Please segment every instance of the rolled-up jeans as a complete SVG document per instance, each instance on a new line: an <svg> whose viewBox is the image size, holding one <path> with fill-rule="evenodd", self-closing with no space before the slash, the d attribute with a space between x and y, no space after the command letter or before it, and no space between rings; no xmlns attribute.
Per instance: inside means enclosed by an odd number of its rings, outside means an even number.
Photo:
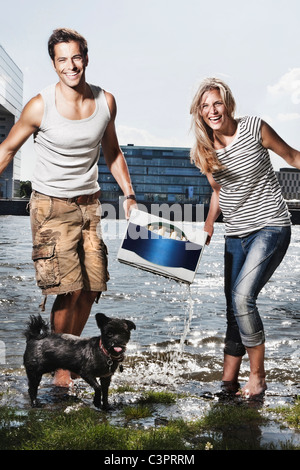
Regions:
<svg viewBox="0 0 300 470"><path fill-rule="evenodd" d="M224 353L234 356L244 356L247 347L253 347L263 344L265 340L263 324L256 305L258 294L270 278L283 259L290 242L291 232L290 226L268 226L244 237L225 236L225 293L227 305L227 326Z"/></svg>

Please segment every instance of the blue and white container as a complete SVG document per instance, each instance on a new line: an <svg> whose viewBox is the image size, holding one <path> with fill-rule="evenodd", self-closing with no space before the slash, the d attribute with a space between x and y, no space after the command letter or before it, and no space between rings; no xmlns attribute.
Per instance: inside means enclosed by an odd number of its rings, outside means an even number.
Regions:
<svg viewBox="0 0 300 470"><path fill-rule="evenodd" d="M123 263L164 276L172 278L178 281L190 284L193 282L196 273L202 256L207 236L207 233L189 223L179 222L173 222L148 213L146 212L134 209L131 214L125 235L120 246L118 254L118 260Z"/></svg>

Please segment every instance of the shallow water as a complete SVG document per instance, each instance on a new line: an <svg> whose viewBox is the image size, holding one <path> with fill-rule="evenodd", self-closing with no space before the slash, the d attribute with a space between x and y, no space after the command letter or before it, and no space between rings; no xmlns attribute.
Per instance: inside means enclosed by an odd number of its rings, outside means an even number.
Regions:
<svg viewBox="0 0 300 470"><path fill-rule="evenodd" d="M137 329L133 331L122 374L118 373L113 377L112 387L121 384L130 384L138 389L161 388L166 390L187 392L198 398L209 392L213 396L218 391L222 371L223 339L225 328L225 301L223 291L223 267L224 225L217 224L212 242L205 250L194 283L190 286L119 263L116 258L119 247L126 228L126 221L105 220L102 221L103 235L109 251L109 265L110 279L107 292L103 293L98 305L94 305L83 335L88 336L99 335L94 316L99 311L111 316L127 318L135 322ZM38 313L42 297L35 283L33 264L31 260L31 238L29 217L0 216L0 391L14 389L10 399L20 406L28 406L26 379L22 361L25 344L23 333L29 315ZM299 283L300 261L300 226L293 226L291 245L284 260L260 295L258 305L264 322L266 337L266 366L268 389L264 401L264 406L275 406L289 402L299 393L299 344L300 300ZM183 402L171 413L187 418L198 417L207 407L207 401L192 398ZM247 380L250 364L245 356L240 375L241 384ZM46 401L50 386L46 377L42 382L41 399ZM44 318L49 319L53 298L48 297ZM2 403L5 398L5 392L2 396Z"/></svg>

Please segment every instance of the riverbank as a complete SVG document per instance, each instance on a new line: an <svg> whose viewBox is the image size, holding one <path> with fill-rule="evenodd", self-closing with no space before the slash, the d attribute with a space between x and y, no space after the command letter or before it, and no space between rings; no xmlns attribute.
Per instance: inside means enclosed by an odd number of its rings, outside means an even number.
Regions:
<svg viewBox="0 0 300 470"><path fill-rule="evenodd" d="M113 409L108 413L94 408L92 404L93 391L81 380L75 381L76 385L69 390L51 386L51 377L45 377L39 390L40 408L30 408L28 397L19 395L26 394L24 371L20 370L18 375L13 371L6 371L0 389L0 450L57 450L150 451L174 451L235 450L300 450L300 397L275 397L267 394L262 400L245 400L238 398L230 398L207 392L194 395L169 391L157 388L136 390L129 385L116 386L111 389L109 399ZM24 404L18 406L18 401Z"/></svg>
<svg viewBox="0 0 300 470"><path fill-rule="evenodd" d="M108 435L113 437L109 449L117 449L118 441L124 449L146 448L151 436L159 437L149 445L169 445L175 452L189 445L191 449L203 449L207 442L213 446L212 450L226 449L299 449L299 430L279 418L273 410L283 406L292 409L300 393L299 372L299 318L300 226L292 226L292 241L287 255L259 299L259 307L263 316L267 341L265 363L268 387L263 402L254 404L237 399L230 403L221 401L218 396L223 364L224 330L226 322L223 277L224 225L216 224L214 239L204 252L194 283L190 287L117 262L117 254L126 226L126 221L109 220L103 224L103 234L108 248L110 280L108 290L102 294L99 304L94 305L82 336L88 337L99 335L94 314L101 312L113 317L130 319L136 324L127 351L123 372L113 375L110 398L114 410L107 414L94 410L92 403L92 389L82 381L76 381L76 387L67 393L52 387L52 378L44 375L38 395L41 407L35 410L31 409L27 391L27 381L22 359L25 347L24 331L30 314L38 314L42 296L36 285L31 254L32 247L29 217L2 216L0 220L1 241L0 246L0 370L1 441L4 448L49 448L57 450L65 445L75 449L85 446L101 448L104 437L93 440L85 426L86 414L91 413L97 421L92 426L97 437L107 425ZM176 396L173 403L141 403L144 392L167 392ZM249 360L245 355L238 380L243 387L249 376ZM72 415L72 425L80 432L70 440L67 422L70 410ZM49 321L53 299L49 298L42 316ZM178 433L182 426L182 441L167 441L168 436ZM226 410L228 417L235 416L234 421L222 427ZM212 424L211 417L219 418L219 425ZM247 417L247 411L254 414L251 424ZM59 434L56 444L50 437ZM202 421L210 418L209 426Z"/></svg>

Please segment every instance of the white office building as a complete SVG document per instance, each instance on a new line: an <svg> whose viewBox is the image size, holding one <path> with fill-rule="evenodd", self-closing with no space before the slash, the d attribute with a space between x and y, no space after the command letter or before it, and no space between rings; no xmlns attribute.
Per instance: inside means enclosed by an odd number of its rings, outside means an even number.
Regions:
<svg viewBox="0 0 300 470"><path fill-rule="evenodd" d="M0 44L0 143L5 139L13 125L19 118L23 104L23 75L21 71L6 52ZM20 150L6 169L0 176L0 198L9 199L19 194L20 178L21 155Z"/></svg>

